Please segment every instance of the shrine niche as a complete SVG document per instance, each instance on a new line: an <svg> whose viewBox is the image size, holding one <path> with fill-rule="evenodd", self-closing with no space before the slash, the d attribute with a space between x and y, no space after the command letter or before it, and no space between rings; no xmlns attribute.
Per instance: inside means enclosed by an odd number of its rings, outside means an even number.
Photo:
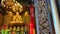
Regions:
<svg viewBox="0 0 60 34"><path fill-rule="evenodd" d="M5 10L4 12L6 13L4 14L3 25L2 26L3 26L3 29L2 30L4 29L4 26L6 30L8 30L8 32L9 34L13 34L14 32L15 34L29 34L30 33L31 34L31 31L32 31L32 34L35 33L35 25L34 25L35 23L34 22L36 22L34 21L34 5L33 4L25 4L29 2L25 2L25 1L20 3L20 2L18 2L17 0L2 0L1 4L3 9L4 8ZM25 3L24 2L25 2ZM2 32L1 32L2 33Z"/></svg>

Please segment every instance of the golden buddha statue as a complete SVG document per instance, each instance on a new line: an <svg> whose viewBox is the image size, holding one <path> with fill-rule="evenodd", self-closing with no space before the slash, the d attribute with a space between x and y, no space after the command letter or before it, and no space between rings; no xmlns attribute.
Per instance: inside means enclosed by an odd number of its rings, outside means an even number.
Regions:
<svg viewBox="0 0 60 34"><path fill-rule="evenodd" d="M27 10L24 14L24 16L26 24L28 24L30 21L30 16L28 11Z"/></svg>
<svg viewBox="0 0 60 34"><path fill-rule="evenodd" d="M9 22L12 23L23 23L23 19L22 18L20 14L19 16L19 12L16 12L16 14L13 18L13 21Z"/></svg>

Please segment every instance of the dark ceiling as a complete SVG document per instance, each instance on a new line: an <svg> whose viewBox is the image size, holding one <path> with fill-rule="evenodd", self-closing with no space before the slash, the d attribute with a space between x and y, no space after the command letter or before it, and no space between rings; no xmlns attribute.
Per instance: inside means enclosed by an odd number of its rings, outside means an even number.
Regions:
<svg viewBox="0 0 60 34"><path fill-rule="evenodd" d="M19 2L19 3L23 3L24 5L24 3L29 4L34 4L34 1L30 0L15 0Z"/></svg>
<svg viewBox="0 0 60 34"><path fill-rule="evenodd" d="M17 1L24 2L28 2L32 0L15 0Z"/></svg>
<svg viewBox="0 0 60 34"><path fill-rule="evenodd" d="M15 0L18 1L20 3L24 3L33 4L35 2L31 0ZM1 0L0 0L0 2L1 4Z"/></svg>

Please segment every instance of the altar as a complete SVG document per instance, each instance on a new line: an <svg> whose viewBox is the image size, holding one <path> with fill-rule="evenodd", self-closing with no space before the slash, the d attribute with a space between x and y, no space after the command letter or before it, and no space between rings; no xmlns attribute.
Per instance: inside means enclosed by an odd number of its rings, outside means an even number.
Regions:
<svg viewBox="0 0 60 34"><path fill-rule="evenodd" d="M20 26L25 26L25 23L10 23L9 26L17 26L15 27Z"/></svg>

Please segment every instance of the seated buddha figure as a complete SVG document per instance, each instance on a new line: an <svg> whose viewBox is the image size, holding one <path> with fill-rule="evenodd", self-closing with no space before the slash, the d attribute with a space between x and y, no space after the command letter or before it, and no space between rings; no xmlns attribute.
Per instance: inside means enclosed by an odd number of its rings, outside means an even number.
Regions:
<svg viewBox="0 0 60 34"><path fill-rule="evenodd" d="M23 19L22 18L20 14L19 16L19 11L18 13L17 11L15 16L13 16L13 21L10 23L23 23Z"/></svg>

